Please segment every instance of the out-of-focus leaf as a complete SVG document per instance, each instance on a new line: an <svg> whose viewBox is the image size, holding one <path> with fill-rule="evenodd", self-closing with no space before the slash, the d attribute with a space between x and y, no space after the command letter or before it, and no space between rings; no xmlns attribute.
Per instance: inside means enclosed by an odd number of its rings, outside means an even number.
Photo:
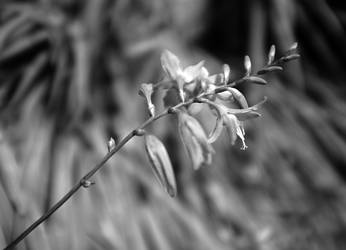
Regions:
<svg viewBox="0 0 346 250"><path fill-rule="evenodd" d="M5 140L4 136L0 133L0 179L5 191L15 210L19 214L24 214L26 210L25 202L26 202L25 196L20 186L20 182L22 173L14 154L9 144Z"/></svg>
<svg viewBox="0 0 346 250"><path fill-rule="evenodd" d="M41 32L37 32L34 34L26 37L26 39L20 40L12 44L3 51L0 56L0 62L4 62L5 61L13 58L18 55L27 51L34 46L35 46L41 43L48 41L49 36L48 36L47 32L43 31L39 31Z"/></svg>

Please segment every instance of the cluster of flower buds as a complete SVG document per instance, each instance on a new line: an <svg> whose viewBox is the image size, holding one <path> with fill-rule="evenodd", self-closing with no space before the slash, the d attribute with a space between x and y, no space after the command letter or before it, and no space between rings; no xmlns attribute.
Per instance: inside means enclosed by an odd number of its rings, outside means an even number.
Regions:
<svg viewBox="0 0 346 250"><path fill-rule="evenodd" d="M291 47L280 59L275 60L275 47L273 44L269 50L267 63L262 69L255 73L253 72L250 57L245 55L244 62L244 67L245 71L243 77L237 80L231 80L231 71L229 65L223 64L221 73L210 75L203 61L193 65L183 68L178 57L171 52L167 50L162 53L161 60L161 64L165 75L163 80L155 84L149 83L142 83L138 93L145 98L150 116L155 119L155 106L152 100L152 96L154 92L159 90L166 91L166 95L164 101L167 108L166 113L172 113L178 115L178 130L182 141L191 160L193 168L196 170L205 165L209 165L212 160L212 156L215 152L211 144L217 140L225 127L230 139L230 143L233 145L239 137L242 145L240 149L246 149L244 123L246 120L259 117L258 109L266 100L266 98L253 106L249 106L245 96L235 87L239 84L249 82L262 85L267 84L266 80L261 77L263 74L274 71L282 70L282 64L288 61L299 58L299 54L297 54L297 45L295 42ZM177 194L174 174L169 156L162 142L156 137L152 135L145 135L146 152L149 158L155 175L169 195L174 196ZM198 120L193 116L204 107L208 107L216 117L215 125L211 132L207 134ZM167 95L174 95L175 102L168 101ZM239 108L231 108L229 103L236 103Z"/></svg>

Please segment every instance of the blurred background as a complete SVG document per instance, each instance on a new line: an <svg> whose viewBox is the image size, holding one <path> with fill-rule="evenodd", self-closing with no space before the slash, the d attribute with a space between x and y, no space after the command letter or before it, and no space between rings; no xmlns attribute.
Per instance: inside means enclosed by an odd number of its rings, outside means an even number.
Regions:
<svg viewBox="0 0 346 250"><path fill-rule="evenodd" d="M93 179L97 183L90 188L81 190L45 223L35 230L19 245L17 249L134 249L139 250L200 249L259 249L263 250L306 249L346 249L346 73L344 63L346 59L346 7L339 1L311 0L217 0L45 0L29 1L1 0L0 8L0 247L4 247L68 191L107 151L107 139L112 136L116 141L148 117L144 101L137 93L142 82L156 82L163 77L159 57L164 48L180 56L183 66L205 60L209 72L219 72L223 63L230 64L234 80L243 73L243 57L250 54L254 70L265 64L270 44L276 44L278 57L297 40L301 59L287 63L283 72L267 74L268 86L242 85L240 90L246 95L251 106L267 95L269 99L261 111L262 117L246 124L248 150L242 152L239 145L231 146L226 135L214 145L216 153L211 166L193 171L177 134L176 121L172 116L159 121L148 129L164 141L172 160L178 184L178 198L172 199L159 186L153 175L146 157L142 139L135 139L119 152ZM213 124L203 112L197 117L208 130ZM155 102L160 105L161 96L157 95Z"/></svg>

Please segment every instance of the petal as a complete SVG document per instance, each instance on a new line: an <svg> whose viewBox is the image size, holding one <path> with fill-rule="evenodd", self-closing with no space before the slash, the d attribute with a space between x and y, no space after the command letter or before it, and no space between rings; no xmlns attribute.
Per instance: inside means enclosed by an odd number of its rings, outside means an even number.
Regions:
<svg viewBox="0 0 346 250"><path fill-rule="evenodd" d="M226 110L227 114L232 114L236 116L240 121L243 121L249 119L256 118L262 115L255 111L258 110L261 105L266 102L267 98L265 96L264 100L263 100L255 105L252 106L248 108L242 109L235 109L227 108Z"/></svg>
<svg viewBox="0 0 346 250"><path fill-rule="evenodd" d="M237 137L237 120L236 116L232 115L233 114L228 114L223 116L223 123L225 127L226 125L226 129L229 135L231 140L231 144L234 145L235 142Z"/></svg>
<svg viewBox="0 0 346 250"><path fill-rule="evenodd" d="M224 75L222 74L215 74L208 77L208 78L210 82L216 85L220 85L224 83Z"/></svg>
<svg viewBox="0 0 346 250"><path fill-rule="evenodd" d="M189 105L188 110L191 115L195 115L199 113L203 108L203 104L199 103L191 103L193 104Z"/></svg>
<svg viewBox="0 0 346 250"><path fill-rule="evenodd" d="M199 64L189 66L184 69L183 74L185 82L191 82L197 78L201 76L202 72L203 64L204 66L204 61L202 61L198 63Z"/></svg>
<svg viewBox="0 0 346 250"><path fill-rule="evenodd" d="M213 129L209 135L208 138L208 142L210 143L214 143L218 138L221 134L223 129L223 120L221 116L218 116L216 120L216 123Z"/></svg>
<svg viewBox="0 0 346 250"><path fill-rule="evenodd" d="M182 74L182 70L180 66L180 62L177 56L175 55L171 52L167 50L166 50L162 53L161 58L161 64L163 69L171 80L176 80L178 76Z"/></svg>

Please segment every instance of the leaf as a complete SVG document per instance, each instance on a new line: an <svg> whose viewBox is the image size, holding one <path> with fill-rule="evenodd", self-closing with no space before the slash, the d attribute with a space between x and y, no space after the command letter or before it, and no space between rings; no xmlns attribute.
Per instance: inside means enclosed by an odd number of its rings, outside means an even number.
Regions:
<svg viewBox="0 0 346 250"><path fill-rule="evenodd" d="M22 176L22 172L19 166L16 158L10 146L3 136L4 135L0 134L0 177L0 181L8 197L16 212L22 215L26 212L25 200L25 196L23 191L20 185L20 181Z"/></svg>
<svg viewBox="0 0 346 250"><path fill-rule="evenodd" d="M246 99L242 93L238 90L235 88L228 88L228 91L231 92L231 93L234 98L239 104L242 108L248 108L248 104Z"/></svg>
<svg viewBox="0 0 346 250"><path fill-rule="evenodd" d="M177 56L175 55L171 52L167 50L166 50L162 53L161 58L161 65L163 69L170 78L170 79L175 80L182 74L182 70L180 66L180 62Z"/></svg>
<svg viewBox="0 0 346 250"><path fill-rule="evenodd" d="M153 135L145 135L145 145L146 151L152 167L154 174L167 193L172 197L176 196L177 192L175 177L170 159L165 147L161 141L157 137Z"/></svg>

